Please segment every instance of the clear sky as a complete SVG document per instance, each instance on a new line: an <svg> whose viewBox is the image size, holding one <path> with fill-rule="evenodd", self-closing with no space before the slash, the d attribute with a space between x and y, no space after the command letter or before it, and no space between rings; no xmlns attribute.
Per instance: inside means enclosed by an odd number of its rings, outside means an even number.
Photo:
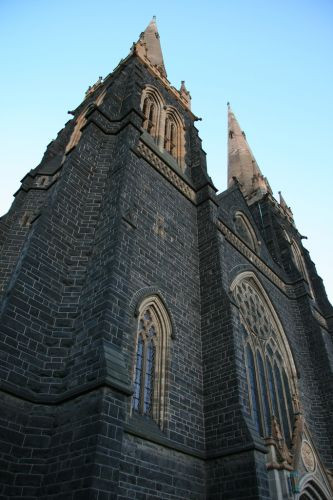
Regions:
<svg viewBox="0 0 333 500"><path fill-rule="evenodd" d="M184 78L191 93L193 112L204 119L198 125L208 161L209 172L219 190L226 189L227 167L226 149L227 135L226 101L230 102L262 171L268 179L276 197L279 189L293 210L296 224L301 234L308 236L304 243L324 280L329 297L333 301L333 192L333 132L333 2L329 0L269 0L263 1L199 0L138 1L86 0L0 0L0 98L2 117L0 125L1 159L0 214L7 212L22 177L39 163L46 146L69 119L67 112L80 103L88 86L94 83L100 75L104 77L128 54L131 45L148 24L152 16L156 15L168 78L177 89Z"/></svg>

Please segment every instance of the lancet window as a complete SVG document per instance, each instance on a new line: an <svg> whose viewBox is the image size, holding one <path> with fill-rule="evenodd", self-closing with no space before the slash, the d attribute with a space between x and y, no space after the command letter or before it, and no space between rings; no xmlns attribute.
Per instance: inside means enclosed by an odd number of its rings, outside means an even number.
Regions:
<svg viewBox="0 0 333 500"><path fill-rule="evenodd" d="M165 118L164 144L164 149L173 156L176 157L177 155L177 126L173 118L169 115L168 114Z"/></svg>
<svg viewBox="0 0 333 500"><path fill-rule="evenodd" d="M156 130L157 122L157 106L153 99L150 95L147 95L144 101L143 106L143 113L145 117L144 123L143 126L147 131L149 134L154 135Z"/></svg>
<svg viewBox="0 0 333 500"><path fill-rule="evenodd" d="M250 412L254 423L259 433L264 437L272 436L272 427L277 425L287 445L291 443L294 415L292 395L296 393L295 382L295 369L285 335L275 313L264 292L252 273L244 273L245 277L236 281L232 287L233 296L239 308L244 337L244 352Z"/></svg>
<svg viewBox="0 0 333 500"><path fill-rule="evenodd" d="M156 295L144 300L140 307L138 318L135 355L133 377L133 386L132 409L135 412L153 419L163 426L165 406L165 383L170 340L171 336L171 324L168 315L162 302Z"/></svg>
<svg viewBox="0 0 333 500"><path fill-rule="evenodd" d="M171 106L166 106L162 97L158 91L153 86L147 86L143 91L141 103L141 107L144 117L143 128L153 137L159 148L172 156L177 162L182 169L185 165L184 160L185 143L184 145L184 127L183 122L177 110Z"/></svg>

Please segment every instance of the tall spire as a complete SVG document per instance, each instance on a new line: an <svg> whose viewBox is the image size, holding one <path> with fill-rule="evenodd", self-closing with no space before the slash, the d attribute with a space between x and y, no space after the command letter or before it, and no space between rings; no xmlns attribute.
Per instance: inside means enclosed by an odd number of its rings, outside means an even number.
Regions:
<svg viewBox="0 0 333 500"><path fill-rule="evenodd" d="M239 182L242 192L247 199L260 197L266 193L271 191L268 181L262 174L258 165L247 142L245 134L241 129L228 102L228 188L236 182Z"/></svg>
<svg viewBox="0 0 333 500"><path fill-rule="evenodd" d="M146 58L152 65L158 69L161 74L165 77L167 76L164 64L159 35L156 23L156 16L154 16L144 32L142 32L138 41L135 45L135 48L141 57Z"/></svg>
<svg viewBox="0 0 333 500"><path fill-rule="evenodd" d="M279 200L280 198L279 204L281 208L289 218L293 220L293 213L291 209L287 204L283 196L282 195L281 191L279 191Z"/></svg>

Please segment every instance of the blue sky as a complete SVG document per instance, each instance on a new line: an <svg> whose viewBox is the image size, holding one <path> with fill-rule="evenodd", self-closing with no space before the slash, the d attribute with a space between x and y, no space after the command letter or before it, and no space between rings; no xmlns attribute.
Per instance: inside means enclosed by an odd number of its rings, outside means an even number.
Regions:
<svg viewBox="0 0 333 500"><path fill-rule="evenodd" d="M191 93L193 112L204 119L198 125L207 156L209 172L219 190L225 189L227 176L226 141L226 101L230 102L262 171L268 178L275 197L280 189L292 209L299 232L309 237L304 243L324 280L329 297L333 300L333 232L332 228L333 204L332 186L333 182L332 130L333 116L333 2L328 0L258 1L173 1L76 1L0 0L0 62L1 66L0 97L2 115L0 135L2 158L0 193L0 215L6 212L22 177L39 163L46 146L69 119L67 112L80 103L88 86L94 83L100 75L104 77L128 54L131 45L145 28L152 16L156 14L168 78L176 88L184 78Z"/></svg>

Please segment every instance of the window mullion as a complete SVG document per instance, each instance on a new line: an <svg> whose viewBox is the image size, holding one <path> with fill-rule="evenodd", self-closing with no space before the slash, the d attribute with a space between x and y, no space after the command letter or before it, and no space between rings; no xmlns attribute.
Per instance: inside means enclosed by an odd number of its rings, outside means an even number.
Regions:
<svg viewBox="0 0 333 500"><path fill-rule="evenodd" d="M148 340L145 331L144 338L144 345L143 352L142 369L141 373L140 390L140 399L139 412L144 415L144 400L145 380L146 367L147 359L147 350Z"/></svg>

